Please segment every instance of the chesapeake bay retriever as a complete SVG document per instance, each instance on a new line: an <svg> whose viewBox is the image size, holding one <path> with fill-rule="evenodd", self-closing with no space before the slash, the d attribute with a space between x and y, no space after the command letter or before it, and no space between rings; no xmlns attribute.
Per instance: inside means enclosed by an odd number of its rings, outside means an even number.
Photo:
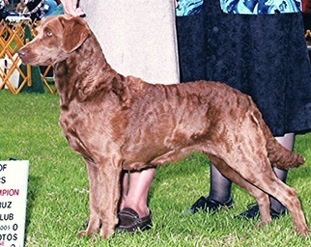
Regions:
<svg viewBox="0 0 311 247"><path fill-rule="evenodd" d="M152 166L156 166L182 159L195 151L203 152L225 176L246 189L257 199L260 210L260 225L271 221L269 206L269 195L275 197L289 210L298 233L305 236L309 230L300 203L295 191L276 177L272 169L272 165L284 169L298 166L304 162L303 158L285 149L275 140L257 108L250 97L219 82L201 81L171 85L150 84L132 76L125 77L119 74L108 64L94 35L82 18L67 16L48 17L39 27L37 37L18 52L24 64L39 65L53 65L57 89L60 97L61 107L60 124L72 149L82 155L86 162L90 186L89 204L90 214L88 228L79 235L89 235L100 232L100 237L107 238L112 234L118 222L117 215L117 207L120 196L120 170L136 170Z"/></svg>

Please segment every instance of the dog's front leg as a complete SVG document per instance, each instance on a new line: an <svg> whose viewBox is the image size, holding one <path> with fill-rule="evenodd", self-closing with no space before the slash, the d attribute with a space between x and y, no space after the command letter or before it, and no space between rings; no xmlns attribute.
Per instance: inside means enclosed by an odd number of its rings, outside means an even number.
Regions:
<svg viewBox="0 0 311 247"><path fill-rule="evenodd" d="M89 205L90 215L87 229L77 234L81 237L85 236L89 236L93 234L95 234L99 232L101 221L100 223L100 218L98 206L99 202L98 203L100 189L99 184L99 170L96 164L90 162L86 160L87 168L89 183Z"/></svg>
<svg viewBox="0 0 311 247"><path fill-rule="evenodd" d="M120 181L121 169L116 167L109 164L99 168L100 188L100 200L98 200L99 205L99 212L102 224L100 232L100 236L103 238L107 238L112 235L118 222L117 214L119 199L120 201Z"/></svg>
<svg viewBox="0 0 311 247"><path fill-rule="evenodd" d="M101 165L95 164L87 161L87 168L89 180L89 202L90 216L88 226L86 230L79 233L78 236L89 236L98 233L100 228L100 236L103 238L107 238L113 234L114 229L118 222L117 215L117 210L118 204L120 197L120 179L121 169L111 165L105 162Z"/></svg>

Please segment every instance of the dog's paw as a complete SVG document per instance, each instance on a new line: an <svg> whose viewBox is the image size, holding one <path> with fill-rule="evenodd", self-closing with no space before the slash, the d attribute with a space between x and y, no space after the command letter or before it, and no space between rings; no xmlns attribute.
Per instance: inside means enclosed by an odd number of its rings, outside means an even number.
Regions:
<svg viewBox="0 0 311 247"><path fill-rule="evenodd" d="M261 221L255 225L257 226L255 227L259 228L263 227L267 225L271 222L271 220L269 221Z"/></svg>
<svg viewBox="0 0 311 247"><path fill-rule="evenodd" d="M93 229L89 227L87 229L82 231L77 234L78 237L82 237L95 235L97 234L99 229Z"/></svg>
<svg viewBox="0 0 311 247"><path fill-rule="evenodd" d="M107 228L101 228L100 232L100 236L102 239L106 239L110 237L114 234L114 228L109 228L111 229Z"/></svg>
<svg viewBox="0 0 311 247"><path fill-rule="evenodd" d="M86 237L92 242L96 242L100 240L100 236L98 234L92 233L88 233L87 230L86 230L79 232L77 235L77 237L82 238L82 237Z"/></svg>
<svg viewBox="0 0 311 247"><path fill-rule="evenodd" d="M81 238L87 236L88 236L87 231L85 230L81 231L77 234L77 237Z"/></svg>
<svg viewBox="0 0 311 247"><path fill-rule="evenodd" d="M310 231L308 227L304 227L301 229L296 228L297 233L302 236L306 237L310 235Z"/></svg>

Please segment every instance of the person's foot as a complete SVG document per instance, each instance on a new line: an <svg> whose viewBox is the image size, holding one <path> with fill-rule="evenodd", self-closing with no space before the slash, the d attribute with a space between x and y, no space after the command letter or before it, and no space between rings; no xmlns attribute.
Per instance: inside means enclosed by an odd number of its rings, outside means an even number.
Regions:
<svg viewBox="0 0 311 247"><path fill-rule="evenodd" d="M84 222L83 223L82 225L83 229L87 229L89 222L89 220L87 220Z"/></svg>
<svg viewBox="0 0 311 247"><path fill-rule="evenodd" d="M152 225L152 221L151 219L152 215L150 210L150 212L147 216L140 218L137 212L134 210L130 208L124 208L118 213L119 223L117 227L118 230L122 232L124 231L129 232L143 231L151 229Z"/></svg>
<svg viewBox="0 0 311 247"><path fill-rule="evenodd" d="M152 220L151 222L152 215L150 209L149 211L149 215L145 216L146 217L139 218L139 217L138 213L134 210L130 208L125 208L118 213L119 222L117 226L117 230L121 231L119 232L124 232L124 231L128 232L143 231L151 229L152 225ZM83 224L83 229L87 229L90 220L86 220Z"/></svg>
<svg viewBox="0 0 311 247"><path fill-rule="evenodd" d="M201 210L207 212L213 213L218 211L222 209L229 209L233 207L233 200L231 196L229 199L229 200L223 203L212 199L209 197L204 197L202 196L192 205L190 209L185 212L186 213L191 213L193 214L198 212Z"/></svg>
<svg viewBox="0 0 311 247"><path fill-rule="evenodd" d="M236 216L235 217L235 218L246 219L252 219L260 216L259 206L256 204L255 204L245 211L240 214ZM272 208L270 208L270 214L273 220L274 219L279 218L287 213L287 209L285 208L279 211L277 211Z"/></svg>

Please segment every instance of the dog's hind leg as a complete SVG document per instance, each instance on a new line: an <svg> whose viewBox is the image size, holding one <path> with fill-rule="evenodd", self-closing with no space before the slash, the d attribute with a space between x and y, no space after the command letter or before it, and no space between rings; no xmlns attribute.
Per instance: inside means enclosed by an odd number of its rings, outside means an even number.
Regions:
<svg viewBox="0 0 311 247"><path fill-rule="evenodd" d="M252 181L254 184L256 186L278 200L281 203L288 209L291 215L297 232L301 235L307 235L309 229L306 223L305 217L302 210L300 202L296 193L294 189L290 187L277 178L272 171L268 172L257 174L257 178L256 181Z"/></svg>
<svg viewBox="0 0 311 247"><path fill-rule="evenodd" d="M262 156L258 151L253 153L253 157L251 154L247 156L246 154L244 157L243 163L244 164L240 163L240 167L239 172L240 176L267 194L275 198L286 207L289 211L291 215L297 232L301 235L306 235L309 231L304 215L302 211L300 202L296 193L294 189L290 187L277 178L273 171L269 159L263 154ZM260 207L260 214L266 212L266 208L262 213L262 207ZM261 217L264 224L267 219ZM233 158L232 162L239 162ZM236 167L237 170L239 167ZM250 157L252 158L245 158Z"/></svg>
<svg viewBox="0 0 311 247"><path fill-rule="evenodd" d="M229 179L233 182L246 189L256 200L258 204L260 212L260 223L257 225L260 226L265 225L271 221L270 208L270 203L269 196L264 192L246 180L238 173L229 166L221 159L217 157L212 155L208 155L211 161L220 172Z"/></svg>

